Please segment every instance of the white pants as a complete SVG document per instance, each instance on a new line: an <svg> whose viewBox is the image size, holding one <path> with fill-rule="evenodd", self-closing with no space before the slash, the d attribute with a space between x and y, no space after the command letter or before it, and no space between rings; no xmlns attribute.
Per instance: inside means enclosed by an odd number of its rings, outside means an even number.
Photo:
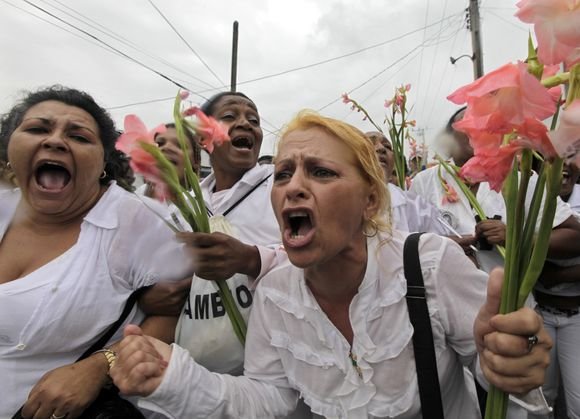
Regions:
<svg viewBox="0 0 580 419"><path fill-rule="evenodd" d="M546 379L543 389L546 398L552 407L557 396L560 374L562 379L567 407L567 413L570 419L580 419L580 313L569 317L563 314L555 314L539 308L544 320L544 325L553 340L553 347L550 354L550 364L546 372ZM530 415L531 419L540 417Z"/></svg>

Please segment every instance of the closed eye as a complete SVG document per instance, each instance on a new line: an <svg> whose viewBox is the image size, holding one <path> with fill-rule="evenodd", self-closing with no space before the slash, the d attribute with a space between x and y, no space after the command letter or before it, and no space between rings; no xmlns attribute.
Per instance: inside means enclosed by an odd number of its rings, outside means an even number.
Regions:
<svg viewBox="0 0 580 419"><path fill-rule="evenodd" d="M76 141L83 143L90 143L91 141L87 138L84 136L76 134L71 134L70 137Z"/></svg>
<svg viewBox="0 0 580 419"><path fill-rule="evenodd" d="M27 127L25 130L25 132L33 133L37 134L38 133L43 133L47 132L47 128L46 128L42 126L30 126L32 127Z"/></svg>

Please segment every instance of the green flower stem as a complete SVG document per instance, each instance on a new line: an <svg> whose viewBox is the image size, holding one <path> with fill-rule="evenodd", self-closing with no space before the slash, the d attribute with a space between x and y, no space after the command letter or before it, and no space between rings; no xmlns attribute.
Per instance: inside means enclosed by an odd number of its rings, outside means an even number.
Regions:
<svg viewBox="0 0 580 419"><path fill-rule="evenodd" d="M504 184L503 192L506 203L507 220L506 221L506 256L504 270L504 280L502 288L500 307L500 313L503 314L513 311L511 306L515 305L518 289L518 277L517 273L518 261L516 257L518 244L516 230L516 201L518 197L518 179L517 164L514 164L511 172L508 176ZM485 419L492 419L505 418L507 410L508 394L501 390L490 384L490 389L488 394Z"/></svg>
<svg viewBox="0 0 580 419"><path fill-rule="evenodd" d="M230 289L227 283L227 280L217 280L215 282L218 288L218 292L231 322L234 332L242 344L245 345L245 341L247 330L246 323L238 309ZM235 309L229 309L226 307L235 307Z"/></svg>
<svg viewBox="0 0 580 419"><path fill-rule="evenodd" d="M513 164L515 171L511 173L519 179L519 186L517 190L517 195L515 221L516 225L514 231L516 235L515 239L517 244L514 263L517 263L517 277L514 277L517 281L514 286L514 290L519 290L520 281L522 280L521 274L525 269L523 262L524 258L522 256L527 253L527 249L531 248L532 242L526 242L523 240L524 228L526 217L526 200L529 183L532 171L531 167L532 159L531 151L524 149L522 152L518 171L518 163L515 159ZM513 302L517 301L517 297L513 296Z"/></svg>
<svg viewBox="0 0 580 419"><path fill-rule="evenodd" d="M557 204L557 198L561 184L561 176L563 160L558 158L551 163L545 163L546 179L546 199L539 230L535 243L531 258L526 271L519 291L516 309L522 307L526 299L533 288L543 268L547 254L549 245L549 240L553 227L553 220L555 215Z"/></svg>
<svg viewBox="0 0 580 419"><path fill-rule="evenodd" d="M570 72L566 72L562 73L559 73L553 76L545 78L546 79L541 80L541 83L544 87L549 88L555 87L559 85L567 83L570 79Z"/></svg>
<svg viewBox="0 0 580 419"><path fill-rule="evenodd" d="M356 101L352 99L349 98L349 100L353 105L353 106L364 114L366 119L380 132L383 133L383 131L379 125L375 123L375 122L372 118L368 113L365 108Z"/></svg>
<svg viewBox="0 0 580 419"><path fill-rule="evenodd" d="M468 200L471 206L480 218L482 220L487 219L487 215L477 200L476 196L459 176L457 171L454 167L439 156L438 155L434 157L439 163L455 181L461 190ZM495 247L502 257L505 259L505 248L497 244Z"/></svg>
<svg viewBox="0 0 580 419"><path fill-rule="evenodd" d="M506 257L504 269L504 275L505 277L502 290L502 296L500 306L500 313L505 314L514 310L517 298L519 277L518 273L519 264L518 253L520 234L518 227L517 216L519 203L517 202L518 196L518 173L517 164L514 164L511 172L508 176L504 185L504 197L506 204L507 219L506 222Z"/></svg>
<svg viewBox="0 0 580 419"><path fill-rule="evenodd" d="M537 222L544 194L546 179L545 165L543 165L537 181L528 213L522 237L522 241L525 245L524 249L521 254L520 268L521 272L525 272L530 261L533 249L533 245L535 237Z"/></svg>

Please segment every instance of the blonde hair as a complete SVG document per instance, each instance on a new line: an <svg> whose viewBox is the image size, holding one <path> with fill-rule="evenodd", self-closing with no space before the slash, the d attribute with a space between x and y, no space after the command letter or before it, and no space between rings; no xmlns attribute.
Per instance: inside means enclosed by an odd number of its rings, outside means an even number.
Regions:
<svg viewBox="0 0 580 419"><path fill-rule="evenodd" d="M277 148L283 144L286 136L293 131L319 128L336 138L349 148L355 158L357 167L361 175L376 191L378 207L377 212L363 222L365 234L376 234L376 229L390 232L391 228L390 220L384 216L390 209L390 195L384 181L384 174L376 155L373 145L360 130L350 124L331 118L323 116L312 110L302 110L283 128Z"/></svg>

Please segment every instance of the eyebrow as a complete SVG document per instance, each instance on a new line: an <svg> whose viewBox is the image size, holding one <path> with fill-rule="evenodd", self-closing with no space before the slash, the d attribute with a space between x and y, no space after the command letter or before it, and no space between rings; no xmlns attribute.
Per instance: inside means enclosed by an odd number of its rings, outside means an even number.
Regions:
<svg viewBox="0 0 580 419"><path fill-rule="evenodd" d="M256 105L251 101L249 100L244 100L244 102L243 104L240 100L232 99L228 99L223 102L222 106L231 105L239 105L246 104L250 107L255 111L258 112L257 109Z"/></svg>
<svg viewBox="0 0 580 419"><path fill-rule="evenodd" d="M84 124L71 121L68 125L73 128L80 129L84 129L94 134L94 136L98 134L93 130ZM23 119L23 122L30 120L39 120L43 122L45 124L51 125L54 123L52 119L50 119L42 117L30 117Z"/></svg>

